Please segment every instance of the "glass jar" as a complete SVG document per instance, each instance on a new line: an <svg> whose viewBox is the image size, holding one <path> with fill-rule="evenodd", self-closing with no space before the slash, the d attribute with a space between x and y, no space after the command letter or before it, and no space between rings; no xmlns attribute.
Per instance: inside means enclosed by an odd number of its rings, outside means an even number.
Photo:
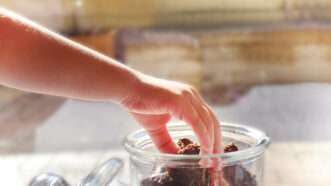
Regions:
<svg viewBox="0 0 331 186"><path fill-rule="evenodd" d="M211 184L211 174L218 175L214 172L223 173L222 185L235 186L243 185L248 186L258 185L263 186L264 153L270 142L270 139L264 133L257 129L246 126L233 124L223 124L222 129L222 144L234 143L239 147L239 151L221 154L209 155L185 155L163 154L158 152L147 134L144 130L140 130L129 135L126 139L124 144L126 149L130 155L130 186L148 186L157 185L156 182L160 185L173 185L176 181L175 185L212 185L219 185L220 180L214 179ZM181 138L188 138L196 141L194 134L188 125L177 124L169 126L169 131L174 140ZM215 169L214 163L200 163L203 162L216 162L214 161L201 161L206 160L218 159L221 158L220 169Z"/></svg>

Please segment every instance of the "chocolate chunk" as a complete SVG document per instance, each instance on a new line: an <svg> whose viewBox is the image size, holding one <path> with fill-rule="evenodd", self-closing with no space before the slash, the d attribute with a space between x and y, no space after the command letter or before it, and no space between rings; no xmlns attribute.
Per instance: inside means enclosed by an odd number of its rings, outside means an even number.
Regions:
<svg viewBox="0 0 331 186"><path fill-rule="evenodd" d="M181 168L175 167L177 168L168 168L169 175L170 175L178 186L209 186L210 184L210 176L207 168L197 168L179 167Z"/></svg>
<svg viewBox="0 0 331 186"><path fill-rule="evenodd" d="M257 185L256 181L255 176L252 176L250 172L240 165L234 165L232 166L224 167L223 169L224 173L224 177L230 186L255 186ZM238 151L240 149L233 143L229 143L231 144L226 145L224 149L225 154L226 153Z"/></svg>
<svg viewBox="0 0 331 186"><path fill-rule="evenodd" d="M241 165L234 165L232 166L224 167L223 170L224 174L224 178L227 182L229 186L257 186L257 184L255 176L251 174L248 170ZM238 151L240 149L233 143L229 143L231 144L226 145L224 149L225 154L226 153Z"/></svg>
<svg viewBox="0 0 331 186"><path fill-rule="evenodd" d="M161 173L157 175L154 175L143 180L141 183L142 186L176 186L173 179L169 174L168 172L164 172L166 173Z"/></svg>
<svg viewBox="0 0 331 186"><path fill-rule="evenodd" d="M187 145L192 144L193 144L193 141L189 140L191 139L186 138L182 138L178 140L177 144L180 149L185 148Z"/></svg>
<svg viewBox="0 0 331 186"><path fill-rule="evenodd" d="M177 154L183 154L190 155L199 154L200 150L200 146L197 144L188 144L188 145L178 151Z"/></svg>
<svg viewBox="0 0 331 186"><path fill-rule="evenodd" d="M230 186L257 186L256 178L250 172L240 165L235 165L233 166L225 167L223 168L224 174L224 179L228 182Z"/></svg>
<svg viewBox="0 0 331 186"><path fill-rule="evenodd" d="M224 149L224 151L225 153L238 151L240 149L233 143L229 143L231 144L226 145Z"/></svg>
<svg viewBox="0 0 331 186"><path fill-rule="evenodd" d="M204 168L181 167L176 167L174 168L168 168L167 170L169 174L175 181L178 186L208 186L210 182L210 178L209 174L208 169ZM180 148L180 150L176 153L179 154L183 154L190 155L199 154L200 150L200 146L198 144L194 144L193 141L190 140L186 138L181 138L177 143Z"/></svg>
<svg viewBox="0 0 331 186"><path fill-rule="evenodd" d="M196 168L178 167L174 168L167 167L166 172L160 173L144 179L141 183L141 186L209 186L210 181L210 177L208 171L208 169L200 168Z"/></svg>

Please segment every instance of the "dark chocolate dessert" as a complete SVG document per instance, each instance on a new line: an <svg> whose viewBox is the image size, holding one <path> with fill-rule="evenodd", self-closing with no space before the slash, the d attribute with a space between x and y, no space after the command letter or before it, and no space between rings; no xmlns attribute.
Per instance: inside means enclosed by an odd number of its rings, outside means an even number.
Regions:
<svg viewBox="0 0 331 186"><path fill-rule="evenodd" d="M158 172L153 175L142 180L141 186L214 186L212 179L213 170L211 168L191 167L179 166L173 167L165 165L161 168L161 172ZM255 177L247 170L243 166L239 165L232 165L234 166L223 167L223 175L222 186L258 186ZM199 154L200 150L200 146L189 139L185 138L181 138L177 143L179 150L176 154ZM232 143L225 146L224 151L225 153L234 152L239 150L237 146L233 143ZM191 160L194 161L199 161L197 160Z"/></svg>

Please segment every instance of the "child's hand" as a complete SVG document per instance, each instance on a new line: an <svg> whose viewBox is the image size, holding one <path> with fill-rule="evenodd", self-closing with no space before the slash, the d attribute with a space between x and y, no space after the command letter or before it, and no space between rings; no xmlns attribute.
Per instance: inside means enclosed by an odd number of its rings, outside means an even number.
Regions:
<svg viewBox="0 0 331 186"><path fill-rule="evenodd" d="M140 74L138 79L134 85L134 88L122 102L122 105L128 109L142 126L150 135L153 141L160 151L168 153L174 153L177 151L177 147L171 138L165 126L172 116L184 121L191 126L197 137L201 145L201 151L203 154L220 152L220 125L215 115L196 90L191 86L177 82L159 79Z"/></svg>

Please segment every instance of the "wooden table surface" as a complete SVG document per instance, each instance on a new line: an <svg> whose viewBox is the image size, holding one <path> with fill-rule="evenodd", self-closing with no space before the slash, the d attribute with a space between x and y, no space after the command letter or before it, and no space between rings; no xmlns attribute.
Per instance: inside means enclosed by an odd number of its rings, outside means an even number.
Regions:
<svg viewBox="0 0 331 186"><path fill-rule="evenodd" d="M331 143L277 143L272 145L266 153L265 174L265 186L293 186L297 185L304 186L330 186L331 180L329 169L331 166L331 159L329 158L331 154ZM0 156L0 172L1 176L0 185L26 186L31 178L36 175L43 172L53 172L62 175L72 183L78 183L80 179L88 173L95 166L112 157L122 157L128 165L127 155L124 151L120 150L114 151L103 151L55 153L33 154L10 156Z"/></svg>

